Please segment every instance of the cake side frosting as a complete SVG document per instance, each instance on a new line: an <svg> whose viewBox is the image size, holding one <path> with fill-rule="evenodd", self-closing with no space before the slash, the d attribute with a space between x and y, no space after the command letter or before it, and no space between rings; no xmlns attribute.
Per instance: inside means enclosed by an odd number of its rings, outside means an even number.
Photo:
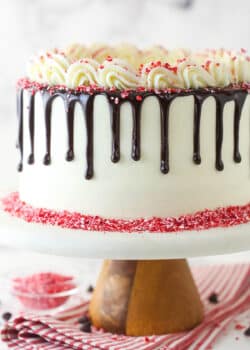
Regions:
<svg viewBox="0 0 250 350"><path fill-rule="evenodd" d="M159 217L176 216L201 210L248 203L250 196L249 169L249 99L247 86L222 89L207 89L165 92L103 90L90 92L65 89L61 87L52 88L26 82L19 91L19 108L22 112L19 116L19 144L23 169L20 178L20 198L38 208L63 209L91 215L126 219L155 216Z"/></svg>
<svg viewBox="0 0 250 350"><path fill-rule="evenodd" d="M155 47L145 50L140 50L130 45L123 45L112 47L104 45L94 45L87 47L75 44L62 51L58 50L48 51L34 57L28 65L28 77L33 81L51 85L64 85L70 88L76 88L81 85L90 86L98 86L106 88L133 89L140 87L147 89L156 89L179 88L183 89L209 87L225 87L231 84L238 84L244 82L250 82L250 58L244 48L237 52L223 49L192 52L184 49L174 50L168 50L162 47Z"/></svg>

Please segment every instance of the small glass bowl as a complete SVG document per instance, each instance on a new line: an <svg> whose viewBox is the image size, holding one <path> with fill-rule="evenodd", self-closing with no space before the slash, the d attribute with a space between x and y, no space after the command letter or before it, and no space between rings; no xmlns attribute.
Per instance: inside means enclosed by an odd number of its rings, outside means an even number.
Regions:
<svg viewBox="0 0 250 350"><path fill-rule="evenodd" d="M80 294L79 283L73 278L68 278L65 280L58 280L57 282L55 277L59 278L64 276L60 275L51 273L38 273L40 274L33 275L26 277L13 279L11 285L11 292L14 297L16 297L25 309L31 310L42 311L57 309L62 306L69 302L72 297ZM43 276L40 280L40 282L38 278Z"/></svg>
<svg viewBox="0 0 250 350"><path fill-rule="evenodd" d="M60 272L42 272L39 271L28 273L8 273L7 278L1 278L0 283L0 288L2 304L5 307L0 307L0 311L10 311L14 313L23 312L33 312L36 314L43 314L50 315L67 310L80 304L89 296L86 290L86 283L83 282L77 273L70 273L68 277ZM61 280L56 278L59 276L63 278Z"/></svg>

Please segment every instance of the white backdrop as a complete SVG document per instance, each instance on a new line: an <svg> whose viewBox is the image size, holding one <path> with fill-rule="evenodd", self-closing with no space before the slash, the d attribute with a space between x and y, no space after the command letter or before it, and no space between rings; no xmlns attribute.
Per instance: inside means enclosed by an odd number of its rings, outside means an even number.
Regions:
<svg viewBox="0 0 250 350"><path fill-rule="evenodd" d="M17 78L25 74L25 63L31 54L37 50L54 46L59 47L72 42L80 42L87 43L104 41L109 43L125 41L141 45L163 44L172 47L192 47L197 48L212 47L245 48L250 49L250 0L83 0L0 0L0 146L0 189L16 188L17 184L15 141L16 132L15 117L15 82ZM85 262L43 257L22 253L11 252L0 248L0 277L13 266L18 266L21 270L32 261L36 265L48 260L52 266L74 266L78 268L82 263L89 269ZM0 350L5 349L4 345L0 343ZM184 4L193 3L190 7ZM89 278L86 271L84 277ZM24 266L19 266L22 261ZM224 348L219 346L218 350Z"/></svg>

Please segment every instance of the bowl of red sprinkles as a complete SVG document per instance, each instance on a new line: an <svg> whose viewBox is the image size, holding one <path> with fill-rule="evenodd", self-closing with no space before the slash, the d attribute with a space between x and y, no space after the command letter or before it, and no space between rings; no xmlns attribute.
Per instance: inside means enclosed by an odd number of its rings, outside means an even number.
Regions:
<svg viewBox="0 0 250 350"><path fill-rule="evenodd" d="M22 277L17 277L12 279L11 288L11 292L19 301L26 309L41 311L51 310L59 307L63 305L73 296L79 293L79 288L77 283L73 276L68 276L57 273L49 272L41 272Z"/></svg>

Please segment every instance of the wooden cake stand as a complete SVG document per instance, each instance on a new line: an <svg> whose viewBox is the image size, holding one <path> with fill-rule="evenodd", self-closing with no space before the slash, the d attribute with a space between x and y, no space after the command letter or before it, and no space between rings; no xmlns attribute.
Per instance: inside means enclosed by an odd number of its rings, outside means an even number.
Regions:
<svg viewBox="0 0 250 350"><path fill-rule="evenodd" d="M90 316L95 326L103 328L115 333L120 333L137 336L140 335L163 334L184 331L192 328L201 322L203 318L203 307L196 287L186 260L181 259L179 260L155 260L130 261L126 260L122 261L105 260L90 305Z"/></svg>
<svg viewBox="0 0 250 350"><path fill-rule="evenodd" d="M112 260L105 260L90 305L90 315L94 325L111 332L137 336L142 335L163 334L188 330L199 324L203 319L203 307L195 284L185 258L196 256L222 254L250 249L250 224L244 224L224 229L219 228L202 231L193 231L173 233L121 233L117 232L107 233L65 229L54 226L28 223L20 219L15 218L0 210L0 244L15 247L51 254L79 257L114 259Z"/></svg>

